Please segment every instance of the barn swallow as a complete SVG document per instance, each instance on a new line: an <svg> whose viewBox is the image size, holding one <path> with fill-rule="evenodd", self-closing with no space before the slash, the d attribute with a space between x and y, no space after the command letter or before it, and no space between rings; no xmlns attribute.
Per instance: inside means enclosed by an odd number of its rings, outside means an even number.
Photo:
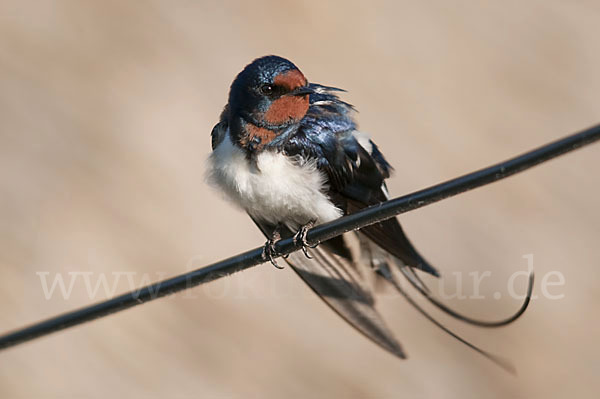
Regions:
<svg viewBox="0 0 600 399"><path fill-rule="evenodd" d="M307 229L382 202L389 198L385 182L393 169L368 135L358 129L353 117L354 107L338 98L341 89L308 82L303 73L289 60L276 56L266 56L255 60L239 73L231 85L228 102L211 134L213 151L209 158L207 178L210 183L225 193L226 197L245 210L268 239L264 252L266 260L272 258L272 241L286 236L304 240ZM408 239L396 217L387 220L329 240L312 249L303 241L304 254L297 252L290 254L285 260L297 274L335 311L359 331L392 354L404 358L404 351L374 306L373 282L382 279L399 288L391 269L398 268L415 287L427 296L428 292L413 270L417 270L439 277L438 271L420 255Z"/></svg>

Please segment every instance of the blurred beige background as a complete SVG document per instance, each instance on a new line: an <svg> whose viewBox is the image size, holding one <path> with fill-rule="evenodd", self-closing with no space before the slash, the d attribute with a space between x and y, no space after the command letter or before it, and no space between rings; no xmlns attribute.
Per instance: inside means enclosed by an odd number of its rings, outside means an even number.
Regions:
<svg viewBox="0 0 600 399"><path fill-rule="evenodd" d="M600 121L600 5L593 1L418 2L394 1L281 2L135 1L0 1L0 6L0 328L3 332L107 297L102 287L91 299L84 283L85 272L94 286L103 275L117 294L129 289L128 277L137 285L157 281L263 244L263 239L246 215L232 208L204 183L205 160L210 150L209 134L223 106L233 77L253 58L272 53L291 58L311 81L346 88L345 98L358 108L361 128L371 133L397 171L389 186L397 196L496 162ZM510 179L402 216L403 223L414 243L445 275L439 288L450 294L460 286L465 296L473 293L471 272L491 272L479 288L484 299L450 299L450 305L488 320L509 315L520 303L507 295L509 277L528 268L524 255L533 254L538 296L525 316L512 326L496 330L481 330L437 316L473 342L512 360L520 372L515 379L435 328L399 298L387 292L381 307L411 358L399 361L358 335L317 299L289 269L279 271L267 264L183 294L159 300L0 353L0 396L4 398L207 397L507 398L596 397L599 390L600 216L599 144L568 155ZM40 272L48 278L78 276L67 299L57 292L46 300ZM550 294L565 295L556 301L543 296L540 287L543 277L554 270L563 274L566 285L550 287ZM526 279L521 275L514 285L522 293Z"/></svg>

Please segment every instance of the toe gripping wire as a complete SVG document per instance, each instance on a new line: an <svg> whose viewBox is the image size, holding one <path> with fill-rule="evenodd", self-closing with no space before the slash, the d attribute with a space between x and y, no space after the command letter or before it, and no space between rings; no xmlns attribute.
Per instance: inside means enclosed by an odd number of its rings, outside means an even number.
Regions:
<svg viewBox="0 0 600 399"><path fill-rule="evenodd" d="M269 261L275 268L280 269L284 269L284 267L279 265L274 258L279 255L278 254L275 248L275 243L281 238L269 238L263 247L261 256L264 261ZM284 258L288 257L285 254Z"/></svg>
<svg viewBox="0 0 600 399"><path fill-rule="evenodd" d="M441 310L454 318L476 326L492 328L506 325L512 323L522 315L528 307L531 298L534 280L533 272L530 274L526 297L520 309L508 318L496 321L487 321L479 320L465 316L451 309L432 296L428 288L418 277L413 270L406 266L399 269L412 286L426 298L430 302ZM427 319L443 331L449 335L511 374L516 375L516 368L506 359L486 351L478 347L455 333L434 318L421 307L400 285L387 266L376 269L378 273L393 285L396 290L406 299L408 303Z"/></svg>
<svg viewBox="0 0 600 399"><path fill-rule="evenodd" d="M316 221L310 221L306 224L301 226L294 236L293 235L294 244L301 243L301 249L306 258L310 259L314 258L308 253L308 248L316 248L319 244L310 245L307 240L307 234L310 229L315 225Z"/></svg>
<svg viewBox="0 0 600 399"><path fill-rule="evenodd" d="M264 261L270 261L271 264L278 269L283 269L284 267L279 265L274 258L279 255L276 250L275 243L281 240L281 232L284 228L284 224L278 224L263 247L261 256ZM312 259L312 257L307 250L310 248L316 248L319 244L312 245L307 242L307 232L315 225L316 221L312 220L301 226L293 236L293 243L296 245L301 244L301 249L306 258ZM281 256L285 259L289 258L289 254L283 255Z"/></svg>

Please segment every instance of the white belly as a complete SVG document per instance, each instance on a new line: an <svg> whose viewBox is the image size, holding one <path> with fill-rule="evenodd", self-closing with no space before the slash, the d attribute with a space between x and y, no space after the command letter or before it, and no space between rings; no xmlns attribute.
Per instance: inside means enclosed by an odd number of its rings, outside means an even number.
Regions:
<svg viewBox="0 0 600 399"><path fill-rule="evenodd" d="M223 191L227 197L254 217L273 224L283 223L293 231L312 220L320 224L341 217L342 212L334 206L324 192L325 176L318 170L313 162L306 162L286 156L278 152L264 151L257 156L256 167L249 162L244 151L232 144L228 133L209 158L208 181Z"/></svg>

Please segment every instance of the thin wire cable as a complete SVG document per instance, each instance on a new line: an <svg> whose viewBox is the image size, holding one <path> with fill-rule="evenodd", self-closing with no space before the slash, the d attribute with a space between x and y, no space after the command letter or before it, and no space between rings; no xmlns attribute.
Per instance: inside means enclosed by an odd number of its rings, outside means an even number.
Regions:
<svg viewBox="0 0 600 399"><path fill-rule="evenodd" d="M600 139L600 124L588 129L553 142L503 162L447 181L416 192L372 206L361 211L311 229L306 236L307 242L312 246L347 232L361 228L464 192L497 181L594 142ZM51 318L0 336L0 350L4 349L74 326L118 312L149 301L218 279L263 263L262 246L199 269L123 294L111 299L56 316ZM301 248L301 243L295 243L292 237L277 242L274 246L277 256L286 255Z"/></svg>

